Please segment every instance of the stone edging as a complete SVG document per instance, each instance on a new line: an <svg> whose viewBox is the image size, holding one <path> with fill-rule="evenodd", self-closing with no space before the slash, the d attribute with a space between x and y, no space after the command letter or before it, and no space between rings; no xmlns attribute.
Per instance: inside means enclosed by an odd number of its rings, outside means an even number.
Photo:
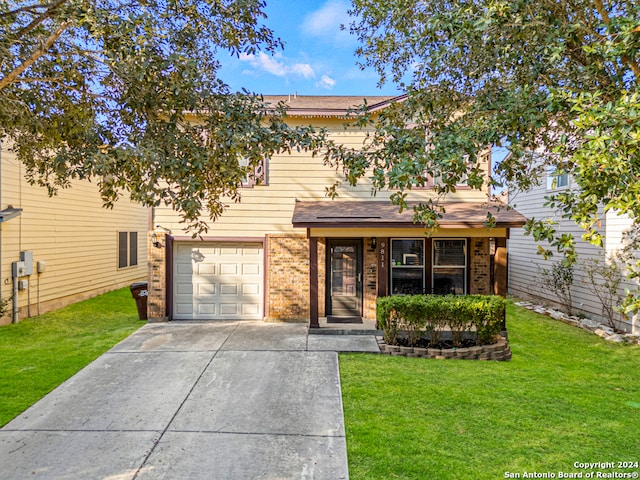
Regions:
<svg viewBox="0 0 640 480"><path fill-rule="evenodd" d="M515 301L514 304L537 313L551 317L555 319L593 333L608 341L619 343L629 343L640 344L640 335L627 333L616 333L611 327L589 319L582 319L578 317L566 315L562 312L526 301Z"/></svg>
<svg viewBox="0 0 640 480"><path fill-rule="evenodd" d="M375 336L381 353L396 356L416 357L440 359L477 360L485 360L506 361L511 360L512 355L507 338L501 337L497 343L489 345L460 348L443 349L412 347L405 347L385 344L382 336Z"/></svg>

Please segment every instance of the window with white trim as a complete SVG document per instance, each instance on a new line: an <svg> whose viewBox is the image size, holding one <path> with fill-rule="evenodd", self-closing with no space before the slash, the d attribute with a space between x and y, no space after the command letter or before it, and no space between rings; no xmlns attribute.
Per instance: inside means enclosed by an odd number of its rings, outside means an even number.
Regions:
<svg viewBox="0 0 640 480"><path fill-rule="evenodd" d="M443 175L442 171L436 171L433 177L429 180L429 185L432 186L443 185ZM468 175L469 174L465 173L457 180L456 185L458 187L468 187ZM489 159L489 154L483 153L479 153L477 159L477 163L480 164L486 163L488 167ZM464 155L463 158L468 170L472 168L469 162L469 155Z"/></svg>
<svg viewBox="0 0 640 480"><path fill-rule="evenodd" d="M456 182L456 186L467 186L468 184L468 176L466 173L462 175L462 177ZM437 172L433 179L433 185L442 185L443 183L442 176L441 172Z"/></svg>
<svg viewBox="0 0 640 480"><path fill-rule="evenodd" d="M553 166L549 166L547 169L547 190L554 190L566 188L569 186L569 176L567 172L561 173Z"/></svg>
<svg viewBox="0 0 640 480"><path fill-rule="evenodd" d="M138 265L138 232L119 231L118 234L118 268L124 268L136 266Z"/></svg>
<svg viewBox="0 0 640 480"><path fill-rule="evenodd" d="M267 185L268 183L267 173L268 159L264 157L259 164L253 170L249 172L242 182L242 187L247 188L251 188L257 185ZM239 167L249 167L249 162L248 158L243 158L239 160Z"/></svg>
<svg viewBox="0 0 640 480"><path fill-rule="evenodd" d="M432 269L432 277L433 293L440 294L455 294L459 295L466 294L467 262L467 239L433 239L433 246Z"/></svg>

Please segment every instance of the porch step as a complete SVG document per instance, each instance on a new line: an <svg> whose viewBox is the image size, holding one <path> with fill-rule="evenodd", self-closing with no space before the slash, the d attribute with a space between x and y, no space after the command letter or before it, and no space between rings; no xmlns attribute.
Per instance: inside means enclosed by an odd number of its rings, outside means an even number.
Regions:
<svg viewBox="0 0 640 480"><path fill-rule="evenodd" d="M318 328L309 328L307 332L311 335L378 335L382 335L382 331L373 329L364 329L355 327L353 328L346 327L338 328L331 328L322 327Z"/></svg>

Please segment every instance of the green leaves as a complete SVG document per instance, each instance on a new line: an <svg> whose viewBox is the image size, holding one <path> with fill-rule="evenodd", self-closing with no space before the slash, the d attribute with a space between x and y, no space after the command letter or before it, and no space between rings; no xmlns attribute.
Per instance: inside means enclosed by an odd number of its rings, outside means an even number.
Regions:
<svg viewBox="0 0 640 480"><path fill-rule="evenodd" d="M409 345L415 345L419 339L422 332L430 332L432 344L438 344L437 336L440 331L449 329L453 332L454 345L459 346L465 332L476 330L478 346L495 342L495 338L504 327L506 303L504 298L497 296L467 295L463 296L409 295L397 295L377 298L377 324L383 331L385 342L389 344L396 344L398 332L407 331Z"/></svg>
<svg viewBox="0 0 640 480"><path fill-rule="evenodd" d="M69 178L95 178L107 207L125 192L147 206L168 205L177 210L188 228L196 234L206 232L208 220L216 220L229 201L239 201L238 189L248 172L256 168L265 156L295 148L317 150L325 135L308 128L289 128L284 121L284 111L276 105L267 106L261 97L247 92L233 94L218 76L217 52L222 48L237 55L262 50L273 52L283 45L263 24L265 1L200 0L193 2L166 2L155 0L133 3L116 0L58 0L49 4L34 4L19 0L11 0L0 5L0 137L6 136L26 167L27 179L47 187L51 193L68 185Z"/></svg>
<svg viewBox="0 0 640 480"><path fill-rule="evenodd" d="M636 224L640 213L640 2L629 0L606 2L583 0L575 2L532 2L528 0L503 0L403 1L356 0L353 4L354 21L349 28L359 39L362 64L376 69L383 83L389 75L406 87L407 99L395 108L380 115L372 144L361 151L374 171L375 188L395 188L400 199L403 192L424 184L425 176L440 174L441 183L433 189L438 197L424 208L435 212L438 202L455 189L462 173L469 174L467 186L478 190L487 186L476 173L480 153L490 145L506 146L511 154L494 168L489 184L523 192L539 184L549 168L571 176L571 189L551 196L547 202L563 218L570 219L585 230L584 239L599 246L603 239L598 229L599 214L615 211L629 216ZM539 247L544 257L559 252L567 265L577 260L572 237L553 230L550 225L531 221L529 231L537 238L550 242L550 248ZM350 168L350 157L335 156L332 162ZM438 219L421 211L417 219L432 223ZM425 141L409 141L412 135Z"/></svg>

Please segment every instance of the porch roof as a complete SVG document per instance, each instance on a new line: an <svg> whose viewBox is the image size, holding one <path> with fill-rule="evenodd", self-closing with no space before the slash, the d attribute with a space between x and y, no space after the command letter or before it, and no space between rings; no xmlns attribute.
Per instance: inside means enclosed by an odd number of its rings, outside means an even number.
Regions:
<svg viewBox="0 0 640 480"><path fill-rule="evenodd" d="M414 217L413 207L417 202L408 203L410 207L399 213L398 207L386 201L332 201L300 201L296 203L292 219L293 228L370 228L374 227L383 228L425 228L424 225L414 223ZM441 205L446 209L440 222L440 228L486 228L485 223L489 211L496 220L495 227L502 228L514 228L521 227L526 223L526 218L514 209L507 208L505 204L494 202L446 202Z"/></svg>

